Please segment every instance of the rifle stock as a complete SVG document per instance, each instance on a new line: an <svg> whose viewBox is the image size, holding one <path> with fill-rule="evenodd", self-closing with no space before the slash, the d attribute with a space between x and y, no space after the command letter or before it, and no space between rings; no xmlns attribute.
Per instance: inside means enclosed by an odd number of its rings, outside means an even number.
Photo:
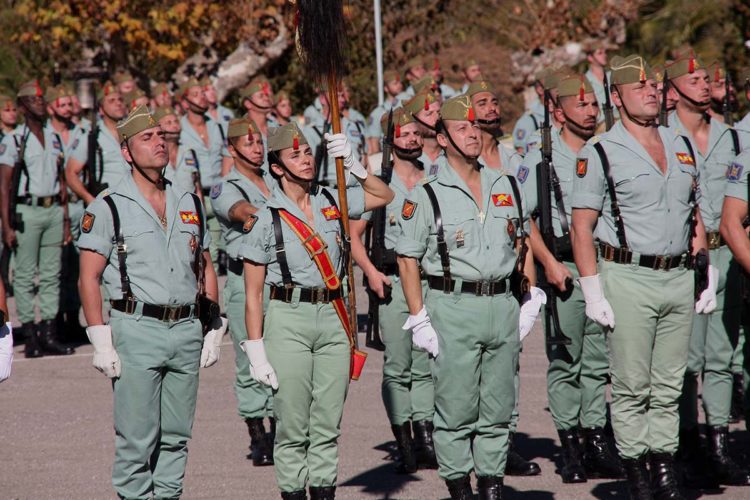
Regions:
<svg viewBox="0 0 750 500"><path fill-rule="evenodd" d="M725 95L722 104L724 120L726 125L732 126L734 122L732 114L731 103L730 98L731 86L731 77L729 73L728 69L725 65Z"/></svg>
<svg viewBox="0 0 750 500"><path fill-rule="evenodd" d="M661 126L668 127L668 117L667 98L669 83L668 73L666 69L665 69L662 82L661 101L660 105L659 118L659 125Z"/></svg>
<svg viewBox="0 0 750 500"><path fill-rule="evenodd" d="M610 88L606 71L605 69L604 74L603 81L605 100L604 107L605 127L606 131L610 130L614 124L614 119L613 108L611 103L610 92Z"/></svg>

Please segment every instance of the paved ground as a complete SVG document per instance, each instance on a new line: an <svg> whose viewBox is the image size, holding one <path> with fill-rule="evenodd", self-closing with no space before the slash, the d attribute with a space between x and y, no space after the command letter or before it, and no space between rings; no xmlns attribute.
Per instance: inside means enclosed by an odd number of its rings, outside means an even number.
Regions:
<svg viewBox="0 0 750 500"><path fill-rule="evenodd" d="M85 345L74 356L26 360L18 348L11 379L0 385L0 499L111 499L110 473L113 451L112 408L111 390L108 381L91 367L92 347ZM254 468L246 458L248 442L246 428L236 413L232 384L233 370L232 347L226 344L219 365L202 371L197 412L185 484L184 499L278 499L272 468ZM393 475L390 454L393 443L380 396L381 353L371 352L361 381L352 382L346 406L340 448L338 499L438 499L446 497L447 491L433 470L406 476ZM518 442L523 453L541 463L543 474L533 478L507 478L507 497L533 500L598 498L603 499L627 498L623 481L593 481L580 485L562 485L554 467L560 450L546 405L545 374L547 364L539 325L525 342L521 363L522 377L521 417ZM750 489L728 488L722 491L703 492L724 499L750 498ZM733 447L750 452L750 435L733 425ZM700 492L692 492L689 498L699 498Z"/></svg>

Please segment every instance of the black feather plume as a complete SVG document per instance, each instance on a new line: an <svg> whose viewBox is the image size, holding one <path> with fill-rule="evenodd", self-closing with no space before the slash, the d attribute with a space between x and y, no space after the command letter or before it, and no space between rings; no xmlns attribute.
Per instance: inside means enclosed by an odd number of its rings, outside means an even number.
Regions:
<svg viewBox="0 0 750 500"><path fill-rule="evenodd" d="M335 82L345 74L345 64L346 33L343 9L343 0L296 0L298 10L297 23L298 36L297 47L304 64L311 79L318 83L327 83L332 76Z"/></svg>

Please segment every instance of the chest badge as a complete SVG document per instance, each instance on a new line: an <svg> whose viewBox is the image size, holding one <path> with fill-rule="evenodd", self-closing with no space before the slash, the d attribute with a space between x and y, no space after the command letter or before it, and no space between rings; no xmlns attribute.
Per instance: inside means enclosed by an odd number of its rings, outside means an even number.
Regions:
<svg viewBox="0 0 750 500"><path fill-rule="evenodd" d="M95 218L95 215L89 212L85 212L83 217L81 221L81 229L83 233L89 233L93 227L94 222Z"/></svg>
<svg viewBox="0 0 750 500"><path fill-rule="evenodd" d="M258 219L258 217L254 215L250 215L245 221L243 224L243 228L242 229L244 233L248 233L251 231Z"/></svg>
<svg viewBox="0 0 750 500"><path fill-rule="evenodd" d="M394 226L396 225L396 221L395 214L391 213L389 215L389 224L390 226Z"/></svg>
<svg viewBox="0 0 750 500"><path fill-rule="evenodd" d="M194 252L196 251L198 247L198 243L197 239L195 235L192 235L189 242L189 246L192 252Z"/></svg>
<svg viewBox="0 0 750 500"><path fill-rule="evenodd" d="M465 244L465 237L464 232L461 228L456 231L456 244L457 248L462 248Z"/></svg>
<svg viewBox="0 0 750 500"><path fill-rule="evenodd" d="M509 219L508 222L507 227L507 231L508 235L512 240L515 236L515 227L513 221Z"/></svg>
<svg viewBox="0 0 750 500"><path fill-rule="evenodd" d="M340 219L340 212L336 206L327 206L329 207L322 208L321 211L323 215L327 221L336 220Z"/></svg>
<svg viewBox="0 0 750 500"><path fill-rule="evenodd" d="M687 153L676 153L676 156L679 162L686 165L695 166L695 162L693 156Z"/></svg>
<svg viewBox="0 0 750 500"><path fill-rule="evenodd" d="M180 211L180 218L184 224L191 224L198 225L200 224L200 220L198 216L195 212L189 211Z"/></svg>
<svg viewBox="0 0 750 500"><path fill-rule="evenodd" d="M404 220L408 220L413 217L417 206L417 203L407 199L404 202L401 215Z"/></svg>
<svg viewBox="0 0 750 500"><path fill-rule="evenodd" d="M502 194L492 194L492 200L494 205L498 207L513 207L513 202L511 194L500 193Z"/></svg>
<svg viewBox="0 0 750 500"><path fill-rule="evenodd" d="M576 175L580 178L582 178L586 176L587 172L587 167L588 159L586 158L578 158L576 162Z"/></svg>

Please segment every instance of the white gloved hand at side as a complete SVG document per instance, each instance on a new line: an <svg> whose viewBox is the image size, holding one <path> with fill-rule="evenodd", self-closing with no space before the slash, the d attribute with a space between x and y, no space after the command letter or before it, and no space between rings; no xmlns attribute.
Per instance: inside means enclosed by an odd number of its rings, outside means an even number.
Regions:
<svg viewBox="0 0 750 500"><path fill-rule="evenodd" d="M439 355L439 349L437 333L431 325L431 321L424 306L416 315L410 315L405 323L402 327L403 330L412 330L412 338L414 345L430 354L435 358Z"/></svg>
<svg viewBox="0 0 750 500"><path fill-rule="evenodd" d="M203 342L203 346L201 351L200 366L206 368L211 366L218 362L220 355L220 347L223 337L227 330L228 322L227 318L221 317L221 325L219 328L208 331L205 336Z"/></svg>
<svg viewBox="0 0 750 500"><path fill-rule="evenodd" d="M615 320L613 310L604 295L599 273L591 276L581 277L577 280L580 286L586 303L585 312L586 316L600 325L612 329L615 327Z"/></svg>
<svg viewBox="0 0 750 500"><path fill-rule="evenodd" d="M120 376L121 370L121 362L118 355L113 346L111 326L107 325L95 325L86 328L86 332L89 339L94 348L93 366L109 378L116 378Z"/></svg>
<svg viewBox="0 0 750 500"><path fill-rule="evenodd" d="M535 287L531 287L529 293L524 296L523 302L520 308L519 325L519 337L521 341L529 334L537 318L542 305L546 304L548 298L542 289Z"/></svg>
<svg viewBox="0 0 750 500"><path fill-rule="evenodd" d="M268 361L262 339L256 340L247 340L240 342L240 346L245 352L250 363L250 373L252 378L263 385L269 386L273 389L278 389L279 385L275 371Z"/></svg>
<svg viewBox="0 0 750 500"><path fill-rule="evenodd" d="M346 174L346 181L348 185L350 173L361 180L367 179L368 174L367 169L354 157L351 146L347 138L344 133L335 134L325 133L324 138L327 142L327 150L330 157L337 158L343 158Z"/></svg>
<svg viewBox="0 0 750 500"><path fill-rule="evenodd" d="M695 304L695 312L699 314L708 314L714 311L717 305L716 292L719 279L719 272L717 268L712 265L709 265L708 270L708 285L706 289L702 291L698 299Z"/></svg>
<svg viewBox="0 0 750 500"><path fill-rule="evenodd" d="M1 326L0 327L0 383L10 377L13 358L14 354L13 349L13 343L12 326L11 322L8 322Z"/></svg>

